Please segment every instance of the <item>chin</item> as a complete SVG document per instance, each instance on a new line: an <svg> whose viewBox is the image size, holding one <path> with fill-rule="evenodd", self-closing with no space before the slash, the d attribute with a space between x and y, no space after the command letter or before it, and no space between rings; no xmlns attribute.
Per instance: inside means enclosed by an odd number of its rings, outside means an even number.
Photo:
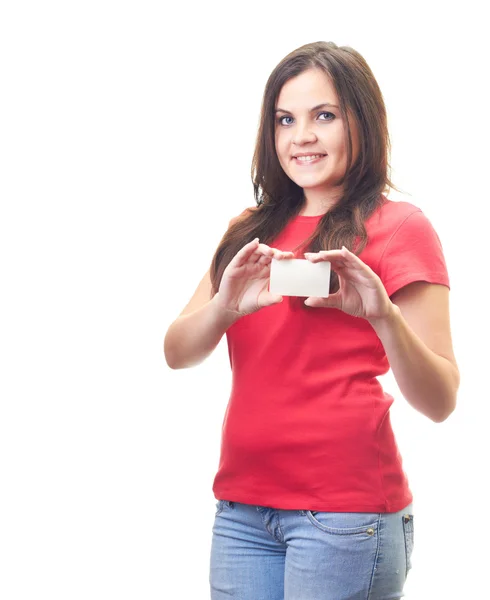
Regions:
<svg viewBox="0 0 490 600"><path fill-rule="evenodd" d="M293 177L289 176L293 181L302 187L310 188L323 187L330 187L335 185L333 178L329 177L319 177L307 176L299 177L297 176Z"/></svg>

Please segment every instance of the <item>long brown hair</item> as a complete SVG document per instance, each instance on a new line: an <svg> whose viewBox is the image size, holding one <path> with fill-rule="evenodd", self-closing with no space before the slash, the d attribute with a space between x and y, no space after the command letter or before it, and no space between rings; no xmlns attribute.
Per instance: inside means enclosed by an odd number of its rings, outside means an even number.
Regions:
<svg viewBox="0 0 490 600"><path fill-rule="evenodd" d="M368 243L365 221L384 201L383 192L395 187L389 179L389 162L390 145L385 104L379 87L370 68L362 56L350 47L321 41L302 46L289 54L275 67L266 84L261 110L261 116L252 163L251 173L257 207L248 211L228 229L217 248L211 266L212 295L217 293L224 270L236 253L247 243L258 237L261 243L267 244L275 239L291 219L298 215L305 202L303 189L290 179L282 169L275 148L275 126L274 117L277 99L284 84L290 79L312 68L321 69L330 79L337 93L341 115L346 126L347 170L341 182L343 192L339 200L320 220L313 234L299 246L310 252L340 248L343 244L358 255ZM359 136L359 153L356 160L352 165L352 137L347 114L352 118ZM338 278L332 270L331 292L338 290Z"/></svg>

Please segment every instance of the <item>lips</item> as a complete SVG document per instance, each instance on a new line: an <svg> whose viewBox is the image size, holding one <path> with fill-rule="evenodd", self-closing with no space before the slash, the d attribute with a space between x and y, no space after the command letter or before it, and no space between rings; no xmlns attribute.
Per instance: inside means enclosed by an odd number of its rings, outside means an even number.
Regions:
<svg viewBox="0 0 490 600"><path fill-rule="evenodd" d="M301 154L293 155L293 157L291 158L305 157L321 155L323 157L327 155L323 153L309 153L307 154Z"/></svg>
<svg viewBox="0 0 490 600"><path fill-rule="evenodd" d="M294 157L293 156L293 160L297 166L303 167L307 167L313 165L315 165L322 161L327 155L326 155L321 154L318 158L307 160L302 160L298 158Z"/></svg>

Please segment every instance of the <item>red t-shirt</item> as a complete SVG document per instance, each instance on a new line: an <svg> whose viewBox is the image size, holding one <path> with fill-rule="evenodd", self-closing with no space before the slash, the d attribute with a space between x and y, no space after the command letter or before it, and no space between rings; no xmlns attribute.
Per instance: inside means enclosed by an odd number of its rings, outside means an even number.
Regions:
<svg viewBox="0 0 490 600"><path fill-rule="evenodd" d="M392 428L389 409L395 399L382 389L377 377L388 372L389 364L381 342L367 320L351 316L337 309L304 307L304 298L284 296L282 303L262 309L237 321L226 331L232 374L231 396L224 416L219 466L213 485L215 498L282 509L303 509L338 512L398 512L413 500ZM420 209L410 203L387 200L367 221L368 244L359 257L380 276L389 295L411 282L424 281L450 286L440 241L430 222ZM270 246L283 250L292 250L312 233L321 217L298 216L292 220Z"/></svg>

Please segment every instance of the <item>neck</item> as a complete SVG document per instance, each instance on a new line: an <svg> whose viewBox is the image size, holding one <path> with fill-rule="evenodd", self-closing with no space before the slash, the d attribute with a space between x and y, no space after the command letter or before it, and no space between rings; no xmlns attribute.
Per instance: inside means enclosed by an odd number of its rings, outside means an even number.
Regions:
<svg viewBox="0 0 490 600"><path fill-rule="evenodd" d="M332 194L326 197L324 194L321 196L309 194L308 195L304 194L303 199L303 203L298 216L316 216L325 214L335 205L342 195L338 193L336 194Z"/></svg>

